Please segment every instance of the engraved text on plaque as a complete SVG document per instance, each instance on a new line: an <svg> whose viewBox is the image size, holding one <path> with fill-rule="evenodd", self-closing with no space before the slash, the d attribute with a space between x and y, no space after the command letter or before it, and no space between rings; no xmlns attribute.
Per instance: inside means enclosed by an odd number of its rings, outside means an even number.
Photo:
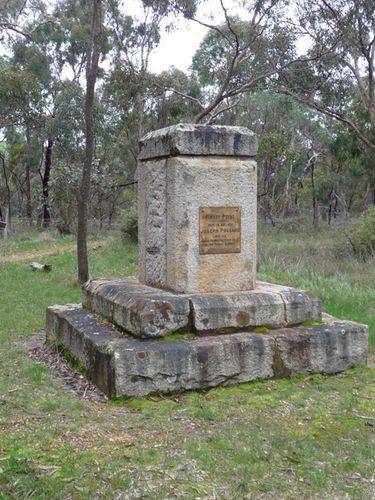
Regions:
<svg viewBox="0 0 375 500"><path fill-rule="evenodd" d="M241 253L241 209L238 207L201 207L199 214L199 248L200 254L216 254L237 253Z"/></svg>

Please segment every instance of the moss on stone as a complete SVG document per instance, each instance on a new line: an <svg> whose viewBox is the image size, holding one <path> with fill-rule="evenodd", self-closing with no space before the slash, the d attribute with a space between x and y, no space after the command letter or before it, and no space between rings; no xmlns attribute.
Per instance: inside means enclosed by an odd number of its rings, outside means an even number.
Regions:
<svg viewBox="0 0 375 500"><path fill-rule="evenodd" d="M260 326L256 327L252 329L252 333L267 333L269 332L269 328L265 326Z"/></svg>
<svg viewBox="0 0 375 500"><path fill-rule="evenodd" d="M324 323L323 321L309 320L301 323L301 326L318 326Z"/></svg>
<svg viewBox="0 0 375 500"><path fill-rule="evenodd" d="M57 344L57 348L60 353L62 353L67 362L77 371L81 373L87 377L88 376L87 371L80 361L78 357L76 356L69 350L61 344Z"/></svg>
<svg viewBox="0 0 375 500"><path fill-rule="evenodd" d="M197 336L193 333L187 333L175 332L170 334L169 334L159 339L157 339L161 341L172 342L180 340L187 340L195 338Z"/></svg>

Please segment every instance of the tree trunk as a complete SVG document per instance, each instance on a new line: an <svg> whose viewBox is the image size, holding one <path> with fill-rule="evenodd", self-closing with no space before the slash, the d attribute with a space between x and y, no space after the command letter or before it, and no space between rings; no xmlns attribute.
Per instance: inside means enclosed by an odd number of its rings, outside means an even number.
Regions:
<svg viewBox="0 0 375 500"><path fill-rule="evenodd" d="M331 201L329 205L328 216L328 225L331 226L332 214L332 203Z"/></svg>
<svg viewBox="0 0 375 500"><path fill-rule="evenodd" d="M331 226L332 216L332 209L334 194L334 188L332 187L329 193L329 195L328 197L330 201L329 203L328 216L328 225Z"/></svg>
<svg viewBox="0 0 375 500"><path fill-rule="evenodd" d="M318 221L317 206L316 202L315 183L314 175L315 165L315 161L313 160L311 168L311 176L312 194L312 198L313 218L313 227L316 228L318 227Z"/></svg>
<svg viewBox="0 0 375 500"><path fill-rule="evenodd" d="M6 208L5 211L5 221L6 225L3 231L3 238L6 239L8 238L10 226L10 217L9 208Z"/></svg>
<svg viewBox="0 0 375 500"><path fill-rule="evenodd" d="M53 140L50 138L48 138L47 144L45 152L45 166L44 173L42 181L43 203L43 227L47 229L50 225L51 219L49 204L49 185L50 175L52 164L52 156Z"/></svg>
<svg viewBox="0 0 375 500"><path fill-rule="evenodd" d="M137 112L138 134L138 141L143 137L144 133L144 106L145 108L144 101L144 91L143 87L142 87L139 92L138 96L137 97Z"/></svg>
<svg viewBox="0 0 375 500"><path fill-rule="evenodd" d="M27 154L26 177L25 182L26 204L26 214L30 227L33 223L32 214L32 206L31 183L31 168L30 164L31 156L31 143L30 134L28 126L26 128Z"/></svg>
<svg viewBox="0 0 375 500"><path fill-rule="evenodd" d="M292 161L290 165L289 171L286 182L284 190L284 202L282 212L283 219L284 219L289 216L290 206L290 184L293 171Z"/></svg>
<svg viewBox="0 0 375 500"><path fill-rule="evenodd" d="M336 195L335 199L334 210L333 212L334 218L335 219L337 218L338 210L337 211L338 203L338 197Z"/></svg>
<svg viewBox="0 0 375 500"><path fill-rule="evenodd" d="M349 214L349 213L352 207L354 199L356 189L353 189L350 195L347 207L348 216Z"/></svg>
<svg viewBox="0 0 375 500"><path fill-rule="evenodd" d="M7 224L9 229L11 222L11 213L12 215L11 208L11 191L9 181L8 174L6 169L5 158L4 156L0 155L0 159L2 163L6 190L7 194L7 208L6 212L8 219ZM0 219L2 219L2 216L0 216Z"/></svg>
<svg viewBox="0 0 375 500"><path fill-rule="evenodd" d="M94 150L94 109L95 91L100 51L100 40L102 9L102 0L94 0L92 14L91 33L86 66L86 85L85 108L85 157L78 196L78 215L77 248L78 280L82 284L89 279L89 272L87 250L87 220L90 191L92 163Z"/></svg>

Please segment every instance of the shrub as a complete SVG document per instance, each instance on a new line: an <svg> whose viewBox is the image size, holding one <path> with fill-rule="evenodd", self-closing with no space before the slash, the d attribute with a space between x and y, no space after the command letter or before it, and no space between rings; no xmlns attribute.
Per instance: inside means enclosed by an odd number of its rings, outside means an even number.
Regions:
<svg viewBox="0 0 375 500"><path fill-rule="evenodd" d="M374 255L375 255L375 206L367 210L361 217L356 225L346 233L354 254L358 257L365 260Z"/></svg>
<svg viewBox="0 0 375 500"><path fill-rule="evenodd" d="M137 241L138 235L138 212L136 204L133 205L124 210L122 213L123 222L121 227L121 231L124 238L129 239L133 241Z"/></svg>

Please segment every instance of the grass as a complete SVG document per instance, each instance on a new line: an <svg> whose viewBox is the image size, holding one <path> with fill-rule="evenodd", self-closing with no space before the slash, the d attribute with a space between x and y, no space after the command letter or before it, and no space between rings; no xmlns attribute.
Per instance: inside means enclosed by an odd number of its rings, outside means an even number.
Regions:
<svg viewBox="0 0 375 500"><path fill-rule="evenodd" d="M302 231L295 233L282 233L277 230L261 230L259 241L259 277L264 280L300 287L310 291L319 296L322 301L325 312L339 318L361 322L369 325L370 331L370 345L373 351L375 347L375 262L374 258L365 262L353 258L348 251L342 228L336 230Z"/></svg>
<svg viewBox="0 0 375 500"><path fill-rule="evenodd" d="M0 318L0 498L80 498L97 497L110 498L125 495L129 498L147 497L158 498L251 498L263 496L267 498L372 498L374 489L374 369L370 367L355 369L333 377L317 375L280 380L269 380L163 398L148 398L107 403L83 402L65 392L45 367L30 360L22 343L34 332L44 328L44 309L48 304L80 301L80 290L76 283L74 243L71 239L51 239L30 234L30 239L6 242L2 246ZM260 272L261 279L309 288L321 297L326 311L337 316L369 323L373 346L375 334L374 266L337 254L336 245L340 244L340 233L323 231L306 235L260 229ZM89 242L92 276L128 275L136 272L137 248L132 244L123 245L119 239L109 238ZM52 273L36 273L27 267L31 259L53 264Z"/></svg>

